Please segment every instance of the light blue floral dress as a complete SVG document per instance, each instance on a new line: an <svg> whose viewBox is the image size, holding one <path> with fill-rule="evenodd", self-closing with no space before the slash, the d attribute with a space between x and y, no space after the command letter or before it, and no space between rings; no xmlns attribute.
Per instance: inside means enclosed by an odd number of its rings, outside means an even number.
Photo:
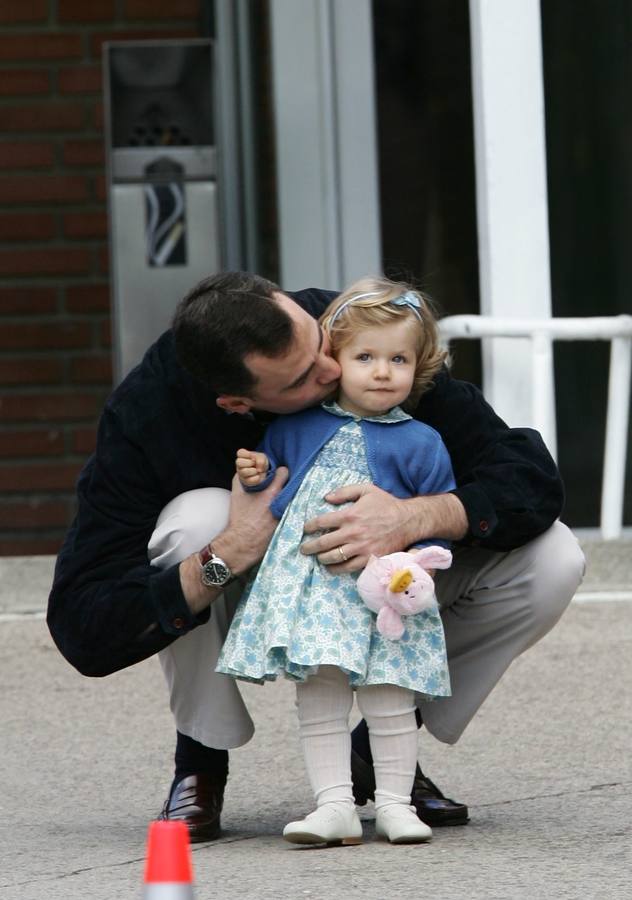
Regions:
<svg viewBox="0 0 632 900"><path fill-rule="evenodd" d="M323 447L281 519L258 570L252 574L238 607L215 670L243 680L262 682L281 675L302 682L317 671L319 665L335 665L347 673L352 686L389 683L412 689L430 698L450 695L450 688L443 627L437 608L404 618L406 629L400 641L387 640L375 630L376 617L361 600L356 588L357 574L333 574L314 557L299 553L305 521L335 508L323 500L324 494L344 485L371 481L362 431L357 419L342 426ZM387 424L411 418L398 407L370 420ZM348 416L334 402L323 406L332 414Z"/></svg>

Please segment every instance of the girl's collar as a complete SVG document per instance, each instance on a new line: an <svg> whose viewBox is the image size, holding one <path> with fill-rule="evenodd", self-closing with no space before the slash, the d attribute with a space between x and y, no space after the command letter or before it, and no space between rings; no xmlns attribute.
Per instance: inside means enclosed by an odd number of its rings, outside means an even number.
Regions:
<svg viewBox="0 0 632 900"><path fill-rule="evenodd" d="M397 406L380 415L370 416L360 416L342 409L335 400L321 402L321 406L325 411L338 416L351 418L356 421L369 421L383 423L391 423L405 421L413 418Z"/></svg>

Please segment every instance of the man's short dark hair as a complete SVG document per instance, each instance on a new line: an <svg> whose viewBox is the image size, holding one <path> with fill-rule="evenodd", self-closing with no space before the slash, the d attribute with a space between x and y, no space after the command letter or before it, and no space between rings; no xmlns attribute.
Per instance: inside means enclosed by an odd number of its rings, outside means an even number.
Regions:
<svg viewBox="0 0 632 900"><path fill-rule="evenodd" d="M281 291L277 285L259 276L243 272L226 272L205 278L179 302L172 324L177 356L180 364L218 394L244 395L251 396L257 380L243 362L245 356L251 353L260 353L268 358L282 355L289 349L293 336L292 320L278 303L273 300L273 293Z"/></svg>

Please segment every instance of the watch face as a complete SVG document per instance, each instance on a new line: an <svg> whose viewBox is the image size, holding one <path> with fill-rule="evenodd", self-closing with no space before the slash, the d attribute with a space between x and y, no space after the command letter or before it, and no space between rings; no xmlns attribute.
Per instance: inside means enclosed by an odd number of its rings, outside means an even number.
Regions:
<svg viewBox="0 0 632 900"><path fill-rule="evenodd" d="M210 560L203 567L202 581L209 586L222 586L230 579L231 573L227 566L220 561Z"/></svg>

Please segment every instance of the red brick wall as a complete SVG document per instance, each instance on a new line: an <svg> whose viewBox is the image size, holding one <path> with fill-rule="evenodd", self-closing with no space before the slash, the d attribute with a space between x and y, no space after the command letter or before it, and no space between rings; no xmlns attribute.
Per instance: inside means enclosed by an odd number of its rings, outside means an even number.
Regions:
<svg viewBox="0 0 632 900"><path fill-rule="evenodd" d="M74 485L79 469L93 448L96 420L111 383L109 297L101 83L101 46L104 40L191 37L203 35L204 0L3 0L0 4L0 555L56 553L74 510Z"/></svg>

